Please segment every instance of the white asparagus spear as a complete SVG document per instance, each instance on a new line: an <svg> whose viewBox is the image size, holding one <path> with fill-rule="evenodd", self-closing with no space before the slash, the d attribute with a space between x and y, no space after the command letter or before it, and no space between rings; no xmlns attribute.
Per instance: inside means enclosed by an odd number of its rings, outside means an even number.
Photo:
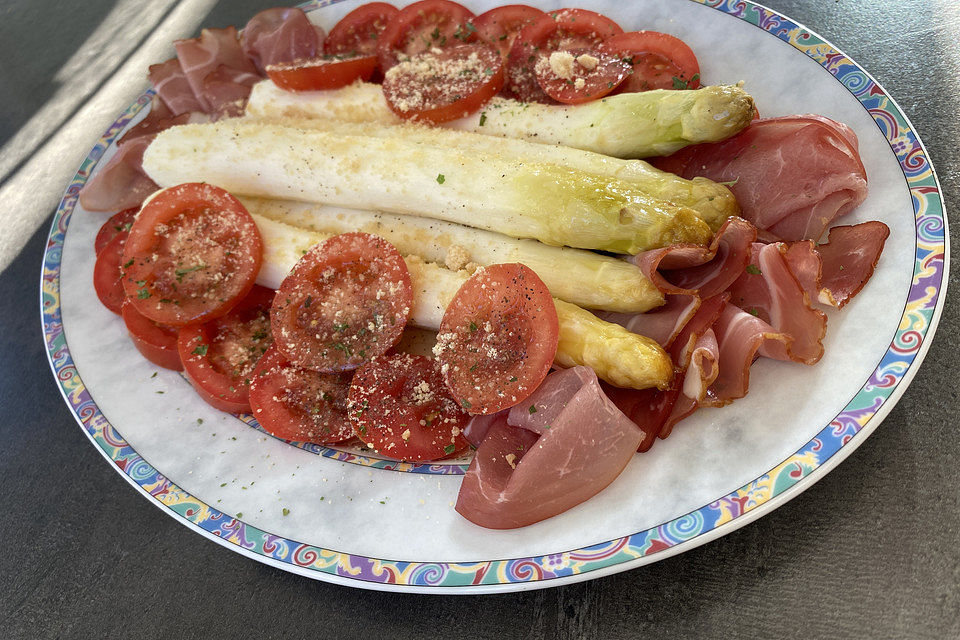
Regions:
<svg viewBox="0 0 960 640"><path fill-rule="evenodd" d="M695 90L661 90L621 94L582 104L569 106L519 102L495 97L479 112L443 126L490 135L530 140L536 142L563 145L623 158L638 158L670 154L686 145L723 140L732 136L748 125L754 114L753 98L737 86L710 86ZM360 122L399 123L400 119L387 106L381 87L375 84L357 83L339 90L295 93L281 90L268 79L254 86L246 109L248 114L260 117L305 117Z"/></svg>
<svg viewBox="0 0 960 640"><path fill-rule="evenodd" d="M555 299L560 331L558 349L555 360L561 366L585 365L592 367L599 377L617 386L640 389L655 386L662 388L669 384L673 374L671 359L655 341L598 318L591 313L575 305ZM464 271L453 271L415 257L406 257L406 261L411 277L413 292L413 302L410 323L425 329L438 330L447 305L470 275ZM302 255L311 247L330 236L270 220L252 213L263 239L264 247L263 265L258 278L259 284L276 289Z"/></svg>
<svg viewBox="0 0 960 640"><path fill-rule="evenodd" d="M334 234L361 231L380 236L394 244L403 255L418 255L427 261L443 264L455 271L472 264L482 266L498 263L518 262L534 269L555 297L587 308L638 314L663 304L663 295L635 265L615 258L577 249L548 246L534 240L523 240L447 222L418 217L350 209L285 200L239 197L252 214L324 234Z"/></svg>
<svg viewBox="0 0 960 640"><path fill-rule="evenodd" d="M374 138L230 119L208 124L175 126L159 133L144 153L143 168L161 187L195 181L211 182L237 195L274 197L437 218L524 238L535 238L545 243L631 254L647 249L682 242L706 243L712 235L708 226L690 209L652 198L629 183L549 163L527 163L513 157L433 147L398 137Z"/></svg>

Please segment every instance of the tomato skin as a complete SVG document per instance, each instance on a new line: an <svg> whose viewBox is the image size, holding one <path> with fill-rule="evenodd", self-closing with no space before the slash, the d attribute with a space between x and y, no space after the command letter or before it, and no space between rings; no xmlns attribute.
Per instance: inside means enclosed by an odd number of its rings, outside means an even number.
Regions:
<svg viewBox="0 0 960 640"><path fill-rule="evenodd" d="M480 269L463 284L445 311L437 338L435 353L446 383L453 396L470 414L491 414L520 403L536 389L550 370L557 350L559 335L559 326L555 304L546 286L530 268L520 264L494 264Z"/></svg>
<svg viewBox="0 0 960 640"><path fill-rule="evenodd" d="M161 367L181 372L183 368L178 349L178 332L177 328L160 325L140 314L132 304L125 302L122 307L122 316L131 338L138 351L149 361Z"/></svg>
<svg viewBox="0 0 960 640"><path fill-rule="evenodd" d="M377 452L399 460L420 461L435 460L454 455L469 445L461 433L470 418L450 395L434 362L427 357L408 354L391 354L377 357L358 369L350 386L348 414L358 437Z"/></svg>
<svg viewBox="0 0 960 640"><path fill-rule="evenodd" d="M556 33L557 27L555 20L549 15L544 15L521 29L505 59L505 80L503 96L523 102L537 102L547 104L556 104L543 90L536 77L535 68L539 59L550 52L547 47L547 41L551 35Z"/></svg>
<svg viewBox="0 0 960 640"><path fill-rule="evenodd" d="M372 2L360 6L343 17L331 30L324 43L324 51L329 55L376 55L380 37L382 33L399 12L398 8L383 2Z"/></svg>
<svg viewBox="0 0 960 640"><path fill-rule="evenodd" d="M110 217L101 227L95 239L95 253L99 254L109 241L119 234L128 232L134 220L139 209L137 208L130 208L119 212Z"/></svg>
<svg viewBox="0 0 960 640"><path fill-rule="evenodd" d="M270 335L269 311L274 295L274 291L256 285L249 294L226 315L203 324L188 325L180 329L177 344L178 352L184 367L184 372L196 391L208 404L222 411L236 413L250 412L249 391L250 380L255 364L272 343ZM238 363L230 362L228 355L242 350L247 352L244 360ZM244 333L253 333L248 343L236 342L237 337L244 338Z"/></svg>
<svg viewBox="0 0 960 640"><path fill-rule="evenodd" d="M613 20L596 12L582 9L571 8L552 11L548 14L556 20L557 30L546 44L550 50L579 48L596 46L613 37L623 33L623 29Z"/></svg>
<svg viewBox="0 0 960 640"><path fill-rule="evenodd" d="M446 48L438 53L430 52L421 53L406 61L397 64L386 73L383 84L383 92L389 108L401 118L434 124L438 124L467 116L477 111L502 89L504 80L502 60L496 50L483 44L464 44ZM431 74L427 82L423 81L424 70Z"/></svg>
<svg viewBox="0 0 960 640"><path fill-rule="evenodd" d="M318 58L310 60L301 60L291 63L267 66L266 71L269 78L280 88L289 91L309 91L337 89L348 85L359 79L368 81L377 69L379 62L376 55L368 55L343 58Z"/></svg>
<svg viewBox="0 0 960 640"><path fill-rule="evenodd" d="M121 314L121 309L126 298L122 282L123 278L122 274L123 254L128 232L122 231L115 236L98 252L94 268L93 277L94 288L98 298L105 307L117 315Z"/></svg>
<svg viewBox="0 0 960 640"><path fill-rule="evenodd" d="M297 367L287 361L274 345L262 356L253 373L249 396L252 412L263 429L275 437L298 442L311 442L319 444L332 444L353 438L355 433L347 415L347 398L351 375L329 375Z"/></svg>
<svg viewBox="0 0 960 640"><path fill-rule="evenodd" d="M466 43L476 38L469 24L474 15L469 9L449 0L420 0L405 7L389 22L386 29L381 33L378 48L381 69L385 72L399 62L401 56L409 57L436 47L442 47L460 42Z"/></svg>
<svg viewBox="0 0 960 640"><path fill-rule="evenodd" d="M364 233L344 233L315 246L303 256L280 286L271 309L271 323L278 348L288 360L300 367L328 373L351 370L373 357L385 352L399 340L412 308L412 287L406 263L393 245L379 237Z"/></svg>
<svg viewBox="0 0 960 640"><path fill-rule="evenodd" d="M655 89L696 88L700 87L699 64L695 55L688 45L678 38L668 34L651 31L639 31L619 34L605 41L601 47L604 51L631 60L632 72L619 88L617 93L637 92Z"/></svg>
<svg viewBox="0 0 960 640"><path fill-rule="evenodd" d="M566 79L559 76L554 72L549 64L538 64L535 69L538 82L546 94L559 102L566 104L580 104L601 98L615 90L628 75L628 67L618 56L595 49L577 48L566 50L576 61L572 64L574 79ZM591 60L597 60L595 68L588 70L579 63L580 56L589 56ZM582 80L583 86L577 85Z"/></svg>
<svg viewBox="0 0 960 640"><path fill-rule="evenodd" d="M546 17L544 12L533 7L518 4L498 7L490 10L476 17L472 23L479 41L496 47L500 52L502 57L506 57L518 35L524 27Z"/></svg>
<svg viewBox="0 0 960 640"><path fill-rule="evenodd" d="M219 187L202 183L186 183L160 191L144 204L131 228L124 248L123 261L126 270L123 285L125 293L140 313L158 323L173 326L202 323L224 315L252 289L262 261L263 246L259 232L251 216L237 199Z"/></svg>

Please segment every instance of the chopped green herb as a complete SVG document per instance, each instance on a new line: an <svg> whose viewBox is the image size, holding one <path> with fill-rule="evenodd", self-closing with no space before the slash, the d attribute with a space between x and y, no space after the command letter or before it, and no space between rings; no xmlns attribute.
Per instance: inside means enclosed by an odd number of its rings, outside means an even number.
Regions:
<svg viewBox="0 0 960 640"><path fill-rule="evenodd" d="M158 373L156 370L150 377L150 378L154 378L157 377Z"/></svg>
<svg viewBox="0 0 960 640"><path fill-rule="evenodd" d="M143 287L137 290L137 298L142 300L143 299L147 299L151 297L151 294L147 288Z"/></svg>
<svg viewBox="0 0 960 640"><path fill-rule="evenodd" d="M207 354L208 349L208 345L202 344L195 348L192 352L192 354L197 355L203 356Z"/></svg>
<svg viewBox="0 0 960 640"><path fill-rule="evenodd" d="M313 300L312 296L308 295L304 302L304 306L305 308L309 308L313 301Z"/></svg>
<svg viewBox="0 0 960 640"><path fill-rule="evenodd" d="M289 515L290 511L288 508L283 508L282 511L282 515L285 516Z"/></svg>
<svg viewBox="0 0 960 640"><path fill-rule="evenodd" d="M444 451L446 455L452 454L455 450L455 445L453 444L449 444L444 447Z"/></svg>
<svg viewBox="0 0 960 640"><path fill-rule="evenodd" d="M518 378L516 376L512 376L508 381L512 383L515 382L517 382Z"/></svg>
<svg viewBox="0 0 960 640"><path fill-rule="evenodd" d="M479 126L484 126L487 119L485 112L482 112L480 116L479 122Z"/></svg>
<svg viewBox="0 0 960 640"><path fill-rule="evenodd" d="M470 409L473 405L467 400L465 399L461 401L461 405L466 409Z"/></svg>
<svg viewBox="0 0 960 640"><path fill-rule="evenodd" d="M243 513L242 512L238 512L236 515L236 518L241 518L243 517Z"/></svg>
<svg viewBox="0 0 960 640"><path fill-rule="evenodd" d="M759 267L753 264L748 264L745 269L748 274L754 275L758 275L763 274Z"/></svg>
<svg viewBox="0 0 960 640"><path fill-rule="evenodd" d="M192 267L181 269L175 269L174 273L176 277L177 282L182 282L183 276L190 273L198 270L207 268L206 265L201 264Z"/></svg>
<svg viewBox="0 0 960 640"><path fill-rule="evenodd" d="M334 323L333 325L333 329L334 331L341 332L349 328L349 324L347 323Z"/></svg>
<svg viewBox="0 0 960 640"><path fill-rule="evenodd" d="M536 409L535 405L530 405L529 409L528 410L530 414L534 414L537 413L537 409Z"/></svg>
<svg viewBox="0 0 960 640"><path fill-rule="evenodd" d="M475 332L479 329L475 322L471 321L469 324L469 331L471 332Z"/></svg>
<svg viewBox="0 0 960 640"><path fill-rule="evenodd" d="M438 184L444 184L445 180L445 176L442 173L437 176L436 180Z"/></svg>

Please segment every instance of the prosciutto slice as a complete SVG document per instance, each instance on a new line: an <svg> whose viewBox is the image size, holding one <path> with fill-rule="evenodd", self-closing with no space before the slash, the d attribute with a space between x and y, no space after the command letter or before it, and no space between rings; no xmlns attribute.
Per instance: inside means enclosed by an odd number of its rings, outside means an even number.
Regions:
<svg viewBox="0 0 960 640"><path fill-rule="evenodd" d="M162 102L169 111L171 116L178 116L187 113L204 110L181 68L179 60L175 57L159 64L151 65L148 71L148 76L151 84Z"/></svg>
<svg viewBox="0 0 960 640"><path fill-rule="evenodd" d="M147 196L160 188L151 180L142 169L142 158L145 150L155 135L142 135L124 143L106 165L92 177L80 191L79 202L86 209L92 211L119 211L123 209L139 206Z"/></svg>
<svg viewBox="0 0 960 640"><path fill-rule="evenodd" d="M241 47L260 73L265 73L265 67L269 65L317 57L323 50L324 32L312 24L302 10L297 8L274 8L262 11L251 18L244 28L241 38Z"/></svg>
<svg viewBox="0 0 960 640"><path fill-rule="evenodd" d="M243 115L246 103L253 85L261 79L258 75L220 65L203 79L203 91L210 106L209 111L212 119L216 120L227 117L236 117Z"/></svg>
<svg viewBox="0 0 960 640"><path fill-rule="evenodd" d="M199 38L179 40L174 43L178 59L186 79L203 110L208 113L214 112L211 97L205 90L204 79L222 65L239 73L257 75L257 69L244 53L237 39L237 30L232 26L220 29L203 29Z"/></svg>
<svg viewBox="0 0 960 640"><path fill-rule="evenodd" d="M511 426L501 415L494 423L478 449L462 483L455 510L472 522L488 528L503 529L525 526L559 514L588 499L609 485L621 472L636 451L644 434L603 394L595 373L586 366L552 373L535 393L517 409L522 427ZM548 406L561 407L547 420L529 411L529 406ZM560 388L573 393L569 396L558 394Z"/></svg>
<svg viewBox="0 0 960 640"><path fill-rule="evenodd" d="M743 217L776 238L793 241L807 239L818 240L834 219L851 211L865 199L867 192L867 175L859 155L856 136L850 128L823 116L803 115L757 120L736 136L721 142L690 146L668 157L652 160L657 167L688 178L700 176L729 184L741 207Z"/></svg>

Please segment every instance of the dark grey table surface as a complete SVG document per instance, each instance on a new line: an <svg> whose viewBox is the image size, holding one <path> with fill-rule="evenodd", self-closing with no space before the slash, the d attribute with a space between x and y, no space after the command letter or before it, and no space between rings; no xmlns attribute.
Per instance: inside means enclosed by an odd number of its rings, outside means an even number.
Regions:
<svg viewBox="0 0 960 640"><path fill-rule="evenodd" d="M91 446L62 401L46 360L37 306L40 263L52 212L75 168L101 132L141 89L146 64L168 58L172 38L193 35L200 27L238 24L271 2L195 0L58 2L0 0L0 210L5 231L0 236L0 542L0 638L58 637L426 637L440 634L474 638L790 637L960 638L960 452L957 339L960 322L956 300L948 300L935 341L910 389L879 429L847 460L804 494L754 523L709 544L646 567L584 583L525 593L470 597L409 595L364 591L312 581L259 564L209 542L180 525L138 495ZM939 172L949 212L960 208L960 9L952 0L887 2L771 0L766 4L819 32L870 71L911 118Z"/></svg>

